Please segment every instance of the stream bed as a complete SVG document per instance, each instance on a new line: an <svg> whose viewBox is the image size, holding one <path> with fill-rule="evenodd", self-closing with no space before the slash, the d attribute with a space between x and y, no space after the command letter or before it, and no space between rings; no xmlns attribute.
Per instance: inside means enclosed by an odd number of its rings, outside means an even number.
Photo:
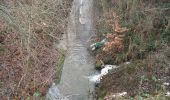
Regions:
<svg viewBox="0 0 170 100"><path fill-rule="evenodd" d="M58 44L57 45L62 48L67 50L68 51L66 55L65 61L63 67L61 78L59 84L53 84L49 90L46 97L47 100L94 100L93 94L94 90L94 83L89 81L88 77L94 74L95 72L94 67L94 63L93 58L89 53L87 49L88 42L87 42L89 38L93 35L93 28L94 30L93 23L93 0L74 0L70 15L69 20L67 31L67 34L64 35L64 39Z"/></svg>

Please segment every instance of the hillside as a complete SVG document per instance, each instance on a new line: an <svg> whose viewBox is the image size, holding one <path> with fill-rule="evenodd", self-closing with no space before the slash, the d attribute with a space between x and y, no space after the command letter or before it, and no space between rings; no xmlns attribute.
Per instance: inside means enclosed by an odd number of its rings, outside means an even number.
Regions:
<svg viewBox="0 0 170 100"><path fill-rule="evenodd" d="M170 78L169 76L170 70L170 0L109 0L96 0L96 6L98 9L98 15L100 16L96 22L97 33L96 42L99 43L104 39L108 40L104 44L94 51L93 52L96 58L96 69L101 69L103 64L110 65L117 65L120 67L111 71L110 71L108 75L104 76L101 81L96 88L97 96L99 100L147 100L169 100L168 94L170 90L169 82ZM124 97L120 96L116 97L118 93L125 93Z"/></svg>
<svg viewBox="0 0 170 100"><path fill-rule="evenodd" d="M34 99L39 100L44 96L45 96L48 89L51 85L54 80L59 80L59 76L64 57L64 51L57 48L53 45L57 44L60 39L62 39L62 35L66 33L66 29L68 21L68 16L71 8L72 0L13 0L1 0L0 3L0 81L0 100L30 100Z"/></svg>

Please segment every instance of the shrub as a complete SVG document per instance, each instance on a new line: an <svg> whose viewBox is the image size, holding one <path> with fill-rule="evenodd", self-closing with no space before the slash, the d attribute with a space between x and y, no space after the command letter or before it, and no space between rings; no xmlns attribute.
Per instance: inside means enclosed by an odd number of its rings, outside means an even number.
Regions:
<svg viewBox="0 0 170 100"><path fill-rule="evenodd" d="M3 45L1 42L0 48L5 49L4 53L0 53L0 66L2 66L0 70L1 80L2 78L2 83L0 93L0 99L4 99L8 97L11 99L25 99L28 97L32 97L34 92L38 91L41 92L42 96L45 95L49 85L51 84L56 74L55 73L56 64L60 57L59 54L60 54L54 46L55 43L61 38L63 33L65 33L68 16L70 9L72 0L61 0L59 3L59 0L34 0L34 2L22 2L18 1L18 2L7 1L1 2L0 7L0 29L3 28L0 31L0 37L4 35ZM27 0L25 1L31 1Z"/></svg>

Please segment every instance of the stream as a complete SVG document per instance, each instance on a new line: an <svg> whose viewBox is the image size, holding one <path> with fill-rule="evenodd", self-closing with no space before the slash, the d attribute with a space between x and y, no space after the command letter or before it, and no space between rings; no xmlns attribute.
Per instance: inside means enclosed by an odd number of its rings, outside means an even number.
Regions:
<svg viewBox="0 0 170 100"><path fill-rule="evenodd" d="M87 48L88 42L87 42L94 32L93 31L94 27L93 26L93 0L74 0L69 19L68 27L66 36L64 34L65 39L59 42L61 43L57 45L59 46L59 47L67 50L68 51L66 55L65 61L63 67L61 78L59 84L53 84L49 90L46 97L46 100L94 100L93 94L94 90L94 83L90 82L88 77L94 74L95 73L93 61L93 57L91 56L87 50Z"/></svg>

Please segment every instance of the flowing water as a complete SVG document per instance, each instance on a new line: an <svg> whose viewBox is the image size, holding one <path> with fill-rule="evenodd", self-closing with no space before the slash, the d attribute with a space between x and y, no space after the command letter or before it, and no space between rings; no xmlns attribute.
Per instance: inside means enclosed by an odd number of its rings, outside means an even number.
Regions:
<svg viewBox="0 0 170 100"><path fill-rule="evenodd" d="M68 52L66 56L63 68L60 82L56 85L54 85L50 88L48 93L47 94L47 100L93 100L93 96L92 94L94 90L94 85L93 83L89 81L88 76L91 76L94 72L93 58L92 58L88 52L86 47L88 39L90 38L93 33L93 0L74 0L73 3L72 9L70 14L68 26L67 33L64 40L60 42L59 46L66 48Z"/></svg>

